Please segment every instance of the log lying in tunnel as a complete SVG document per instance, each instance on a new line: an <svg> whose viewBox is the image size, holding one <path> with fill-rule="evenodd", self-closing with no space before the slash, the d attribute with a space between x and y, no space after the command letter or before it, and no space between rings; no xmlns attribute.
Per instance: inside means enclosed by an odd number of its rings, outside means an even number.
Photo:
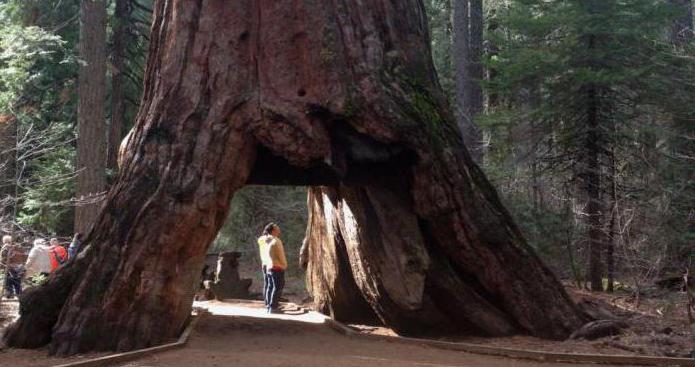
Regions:
<svg viewBox="0 0 695 367"><path fill-rule="evenodd" d="M488 181L466 152L437 80L431 58L425 14L421 0L326 1L306 0L157 0L155 8L142 104L122 158L122 166L78 260L52 275L47 285L30 291L21 301L20 319L5 335L9 345L28 348L49 342L51 353L66 355L92 350L124 350L151 346L173 338L185 324L206 251L226 217L233 192L248 183L273 184L304 182L313 186L328 185L337 190L333 206L345 251L350 260L354 286L348 299L362 298L376 316L400 330L414 332L449 321L493 335L521 332L549 338L564 338L585 321L562 287L525 242ZM328 295L326 304L340 314L340 307ZM407 257L392 259L385 255L395 250ZM312 283L315 294L325 289Z"/></svg>

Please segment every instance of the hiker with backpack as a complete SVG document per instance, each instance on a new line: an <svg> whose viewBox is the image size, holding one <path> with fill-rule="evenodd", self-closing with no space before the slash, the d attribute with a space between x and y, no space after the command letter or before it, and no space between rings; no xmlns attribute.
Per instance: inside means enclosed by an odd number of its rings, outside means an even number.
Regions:
<svg viewBox="0 0 695 367"><path fill-rule="evenodd" d="M22 278L24 274L24 259L26 255L25 253L19 245L13 242L13 238L9 235L6 235L1 238L3 243L0 252L0 263L3 267L5 276L5 296L10 299L21 295L22 291Z"/></svg>
<svg viewBox="0 0 695 367"><path fill-rule="evenodd" d="M39 238L34 240L33 246L29 253L25 266L27 277L32 278L40 276L48 276L52 270L51 264L50 251L45 239Z"/></svg>
<svg viewBox="0 0 695 367"><path fill-rule="evenodd" d="M64 247L60 245L57 238L51 238L50 242L49 251L50 258L51 262L51 272L55 271L58 268L67 262L68 258L68 253Z"/></svg>

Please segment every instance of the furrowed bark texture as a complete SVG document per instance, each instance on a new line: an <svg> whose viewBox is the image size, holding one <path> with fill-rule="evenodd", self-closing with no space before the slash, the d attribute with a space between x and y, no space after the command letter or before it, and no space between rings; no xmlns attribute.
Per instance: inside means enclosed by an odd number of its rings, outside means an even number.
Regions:
<svg viewBox="0 0 695 367"><path fill-rule="evenodd" d="M81 0L80 13L80 28L79 55L83 62L79 65L78 86L78 120L76 195L78 199L89 198L103 192L106 186L105 165L106 167L105 134L106 125L104 111L106 92L106 5L104 0ZM101 203L89 203L77 206L75 210L75 232L85 233L92 227Z"/></svg>
<svg viewBox="0 0 695 367"><path fill-rule="evenodd" d="M337 220L334 215L337 196L336 190L329 187L314 187L309 189L307 204L309 208L307 235L308 240L311 245L308 249L307 289L314 297L314 306L319 311L341 321L375 321L377 318L357 286L353 275L344 241Z"/></svg>
<svg viewBox="0 0 695 367"><path fill-rule="evenodd" d="M438 84L431 60L423 6L420 0L362 2L354 0L242 0L156 1L143 103L123 156L123 165L88 240L90 251L79 279L71 287L51 332L51 351L62 355L103 348L121 350L150 346L176 336L191 310L192 291L203 266L205 251L225 219L232 193L246 183L277 184L291 180L329 188L313 188L309 200L312 211L310 234L312 289L320 303L340 315L348 304L376 314L383 322L413 334L456 319L455 326L495 335L519 331L552 338L563 338L585 321L562 287L526 244L488 182L466 152ZM26 324L36 311L26 309L19 321L21 333L47 332ZM46 297L56 292L49 286L36 291Z"/></svg>

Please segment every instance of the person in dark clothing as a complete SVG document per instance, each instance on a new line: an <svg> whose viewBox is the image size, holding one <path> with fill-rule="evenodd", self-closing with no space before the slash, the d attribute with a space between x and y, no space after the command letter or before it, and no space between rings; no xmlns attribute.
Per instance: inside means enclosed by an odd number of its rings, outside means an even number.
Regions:
<svg viewBox="0 0 695 367"><path fill-rule="evenodd" d="M5 272L5 294L7 298L13 298L22 294L22 280L24 273L24 265L25 253L19 245L13 243L12 237L8 235L3 237L3 245L0 251L0 263Z"/></svg>

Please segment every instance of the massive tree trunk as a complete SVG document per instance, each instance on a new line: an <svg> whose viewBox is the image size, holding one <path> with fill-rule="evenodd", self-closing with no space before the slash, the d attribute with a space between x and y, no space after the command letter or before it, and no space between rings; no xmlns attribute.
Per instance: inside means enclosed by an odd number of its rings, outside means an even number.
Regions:
<svg viewBox="0 0 695 367"><path fill-rule="evenodd" d="M192 291L202 270L206 249L223 223L233 192L245 184L303 183L314 186L332 186L333 198L321 188L323 212L318 209L318 193L314 191L312 230L312 252L318 244L334 255L333 270L326 264L310 264L355 280L338 280L312 289L339 289L338 297L362 298L383 321L405 332L417 332L456 317L457 326L474 327L493 335L518 331L551 338L564 338L585 320L558 282L527 245L486 178L467 154L437 82L430 55L424 10L420 0L362 2L351 0L320 2L315 0L199 1L156 1L143 102L116 181L78 260L51 277L47 286L32 291L25 299L48 301L55 312L42 313L23 302L19 321L8 334L9 343L16 346L31 345L32 335L50 336L51 351L64 355L92 349L127 349L150 346L176 336L191 310ZM345 267L344 257L356 260ZM31 324L39 316L44 322Z"/></svg>
<svg viewBox="0 0 695 367"><path fill-rule="evenodd" d="M76 197L84 202L76 207L75 216L75 231L84 233L90 228L96 217L101 203L94 203L94 198L104 190L106 185L105 176L106 155L105 148L105 106L106 86L105 82L106 74L106 6L104 0L82 0L80 10L80 28L79 55L82 61L79 66L78 85L78 120Z"/></svg>

